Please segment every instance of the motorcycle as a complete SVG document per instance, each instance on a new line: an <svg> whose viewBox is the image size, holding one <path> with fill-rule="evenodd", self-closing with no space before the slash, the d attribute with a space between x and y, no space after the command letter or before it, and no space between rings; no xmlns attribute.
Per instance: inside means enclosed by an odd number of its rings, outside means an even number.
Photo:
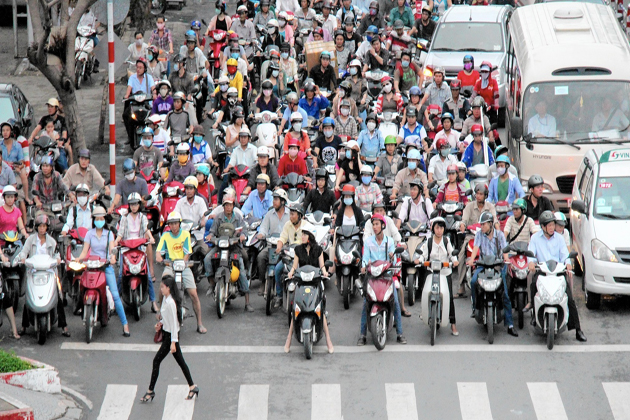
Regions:
<svg viewBox="0 0 630 420"><path fill-rule="evenodd" d="M427 118L434 128L432 130L428 129L428 124L426 124L427 130L427 136L433 141L438 132L442 129L441 118L442 112L442 108L438 105L432 104L428 106L429 117Z"/></svg>
<svg viewBox="0 0 630 420"><path fill-rule="evenodd" d="M74 301L76 306L80 290L80 278L85 268L83 264L72 262L80 256L83 249L83 242L88 230L82 226L77 229L71 229L67 235L60 236L64 247L63 253L65 264L65 272L63 277L62 286L64 305L69 297ZM68 239L71 239L68 245Z"/></svg>
<svg viewBox="0 0 630 420"><path fill-rule="evenodd" d="M399 114L395 112L385 112L378 115L379 120L380 122L379 129L383 135L384 138L390 135L398 136L399 128L397 119Z"/></svg>
<svg viewBox="0 0 630 420"><path fill-rule="evenodd" d="M77 90L81 88L82 82L86 80L90 77L94 70L95 58L92 52L94 48L94 42L91 36L95 34L95 29L90 26L77 26L77 35L75 39L75 87Z"/></svg>
<svg viewBox="0 0 630 420"><path fill-rule="evenodd" d="M56 162L59 156L59 152L57 142L47 135L42 135L32 143L33 148L29 174L29 180L32 181L35 175L41 171L41 161L44 156L52 156L56 167Z"/></svg>
<svg viewBox="0 0 630 420"><path fill-rule="evenodd" d="M179 182L175 181L171 181L161 187L162 201L160 212L160 226L163 230L165 227L165 221L167 220L168 216L174 209L180 197L182 197L185 189L183 184Z"/></svg>
<svg viewBox="0 0 630 420"><path fill-rule="evenodd" d="M505 226L509 217L509 212L511 212L511 207L507 201L503 200L497 202L495 207L497 218L500 223L500 227L501 231L504 231Z"/></svg>
<svg viewBox="0 0 630 420"><path fill-rule="evenodd" d="M114 299L108 296L109 290L106 284L105 270L110 262L97 256L89 256L84 265L84 271L81 277L80 283L81 287L80 294L82 296L83 308L83 320L85 327L85 337L88 344L92 341L93 335L93 330L100 319L101 327L105 327L108 323L109 317L109 299Z"/></svg>
<svg viewBox="0 0 630 420"><path fill-rule="evenodd" d="M305 214L305 219L312 224L315 230L315 239L318 245L322 247L325 261L328 257L328 251L332 243L329 232L332 224L332 220L330 214L319 211Z"/></svg>
<svg viewBox="0 0 630 420"><path fill-rule="evenodd" d="M380 70L376 70L372 71L365 72L365 77L368 83L367 90L369 103L371 103L377 99L381 93L382 89L382 85L381 81L382 77L389 74ZM382 131L380 127L378 128ZM383 133L384 137L386 135Z"/></svg>
<svg viewBox="0 0 630 420"><path fill-rule="evenodd" d="M417 220L408 220L403 227L402 225L401 234L406 245L406 249L401 253L403 280L404 287L407 291L409 307L415 304L417 293L422 290L422 286L421 282L423 278L421 271L414 261L420 258L422 246L426 240L426 234L428 230L426 225L421 223Z"/></svg>
<svg viewBox="0 0 630 420"><path fill-rule="evenodd" d="M248 183L250 174L250 168L242 164L236 166L231 168L229 172L230 177L231 181L233 187L236 192L236 198L239 204L243 204L248 197L242 193L246 187ZM221 175L224 176L228 176L227 172L226 174Z"/></svg>
<svg viewBox="0 0 630 420"><path fill-rule="evenodd" d="M293 281L297 282L294 297L294 302L292 308L292 313L294 320L294 327L295 335L299 342L303 343L305 358L311 360L313 352L313 344L318 342L324 334L324 316L326 313L326 304L323 281L328 279L323 277L320 269L312 266L304 266L297 269L294 275ZM333 262L328 262L331 267Z"/></svg>
<svg viewBox="0 0 630 420"><path fill-rule="evenodd" d="M124 111L123 111L129 124L127 128L129 137L131 140L131 147L133 151L139 147L143 129L145 128L145 122L151 111L150 101L152 101L152 97L141 91L133 93L129 98L122 100L125 104Z"/></svg>
<svg viewBox="0 0 630 420"><path fill-rule="evenodd" d="M57 260L47 254L39 254L26 259L26 292L25 308L29 325L36 327L38 344L42 345L46 343L47 333L51 330L53 325L57 322L57 307L59 296L61 292L61 285L58 277L56 273Z"/></svg>
<svg viewBox="0 0 630 420"><path fill-rule="evenodd" d="M122 275L121 281L122 285L121 296L124 303L132 308L134 320L139 321L141 316L141 306L147 301L148 295L148 286L149 276L146 252L140 249L140 248L147 243L147 238L126 239L120 242L121 253Z"/></svg>
<svg viewBox="0 0 630 420"><path fill-rule="evenodd" d="M466 235L472 235L473 237L465 244L466 248L466 260L471 258L474 247L474 237L481 227L479 223L468 226L465 232L460 236L461 238L458 243L464 240ZM473 268L466 266L466 272L465 281L469 286L472 276ZM479 259L479 253L478 253L473 262L477 262ZM459 268L462 269L462 267Z"/></svg>
<svg viewBox="0 0 630 420"><path fill-rule="evenodd" d="M221 52L227 45L227 32L220 29L216 29L209 32L209 37L210 41L208 47L208 60L212 69L212 75L213 79L218 79L220 75L221 71L220 56Z"/></svg>
<svg viewBox="0 0 630 420"><path fill-rule="evenodd" d="M292 317L292 311L291 313L293 299L293 295L295 291L295 282L288 278L288 274L295 258L295 250L296 244L290 245L285 244L282 250L281 258L283 263L284 268L281 277L283 292L283 308L287 316L288 325L289 325Z"/></svg>
<svg viewBox="0 0 630 420"><path fill-rule="evenodd" d="M566 277L568 272L566 264L552 260L545 262L541 262L537 264L537 271L540 273L537 280L537 287L538 291L534 297L534 308L535 330L547 335L547 347L549 350L553 349L555 336L561 333L567 329L569 316L568 299L566 292ZM571 252L568 258L575 258L578 254L575 252Z"/></svg>
<svg viewBox="0 0 630 420"><path fill-rule="evenodd" d="M1 273L4 284L4 294L9 296L14 309L18 308L19 297L23 295L23 285L22 281L23 275L23 266L18 256L22 252L23 246L19 241L19 235L14 231L8 231L4 233L5 238L0 249L1 253L9 260L2 263Z"/></svg>
<svg viewBox="0 0 630 420"><path fill-rule="evenodd" d="M446 202L438 203L436 207L437 214L444 218L446 225L444 236L448 237L454 248L460 248L460 242L458 236L459 229L457 227L462 217L464 206L462 202L447 201Z"/></svg>
<svg viewBox="0 0 630 420"><path fill-rule="evenodd" d="M203 244L205 239L203 238L205 226L195 224L192 220L183 219L181 223L181 229L190 233L192 253L190 259L194 264L191 269L196 282L194 283L199 284L202 280L206 280L205 270L203 267L204 256L201 244ZM209 209L204 215L204 217L211 213Z"/></svg>
<svg viewBox="0 0 630 420"><path fill-rule="evenodd" d="M391 202L389 198L392 194L395 180L395 176L391 173L389 176L385 177L376 176L375 180L381 190L384 198L386 210L389 216L391 217L391 212L395 210L396 206L396 202Z"/></svg>
<svg viewBox="0 0 630 420"><path fill-rule="evenodd" d="M262 221L261 219L257 218L251 213L244 217L244 221L248 224L247 238L244 245L247 252L247 259L249 263L246 267L247 271L247 277L251 281L255 278L262 280L261 275L258 271L256 260L259 253L265 246L265 241L258 239L258 229Z"/></svg>
<svg viewBox="0 0 630 420"><path fill-rule="evenodd" d="M280 183L287 193L288 199L287 206L300 205L303 203L306 195L306 182L303 176L296 173L290 173L280 178Z"/></svg>
<svg viewBox="0 0 630 420"><path fill-rule="evenodd" d="M273 299L276 295L275 280L275 267L278 263L281 255L277 251L277 243L279 239L279 234L275 234L265 239L266 240L268 251L268 263L265 275L265 298L266 302L265 307L267 316L271 316L273 309Z"/></svg>
<svg viewBox="0 0 630 420"><path fill-rule="evenodd" d="M478 324L482 324L486 326L488 335L487 336L489 344L493 344L494 340L494 324L500 324L503 320L503 300L504 288L501 272L504 262L502 258L494 255L486 255L477 261L477 265L483 269L478 276L477 286L475 291L476 297L475 318Z"/></svg>
<svg viewBox="0 0 630 420"><path fill-rule="evenodd" d="M350 305L350 298L355 292L356 287L355 281L360 278L360 273L362 254L362 250L360 237L362 229L358 226L346 225L342 225L336 229L336 240L335 259L336 275L339 291L343 298L344 309L349 309Z"/></svg>
<svg viewBox="0 0 630 420"><path fill-rule="evenodd" d="M522 329L524 324L524 315L522 310L527 304L529 295L527 286L528 268L528 257L534 257L534 254L528 250L528 243L520 241L511 244L503 249L503 253L514 253L509 256L510 262L508 266L506 282L510 288L509 296L515 304L513 305L518 315L518 323L519 329Z"/></svg>
<svg viewBox="0 0 630 420"><path fill-rule="evenodd" d="M159 177L159 174L152 168L145 168L140 171L140 176L147 182L148 194L143 197L145 204L144 212L145 212L149 223L148 227L155 236L159 233L160 223L159 192L163 184Z"/></svg>
<svg viewBox="0 0 630 420"><path fill-rule="evenodd" d="M229 301L236 298L238 294L238 285L237 287L238 276L233 276L233 270L238 270L238 253L235 249L240 239L241 228L236 228L230 223L223 223L220 227L217 237L212 239L212 243L217 247L212 257L212 262L215 267L215 299L217 315L219 319L223 318L225 312L225 308Z"/></svg>
<svg viewBox="0 0 630 420"><path fill-rule="evenodd" d="M258 147L264 146L274 151L273 156L270 156L270 162L275 164L279 158L277 148L278 143L277 127L275 123L278 119L278 115L270 111L265 111L254 115L255 120L260 122L258 123L255 133L255 140L253 144Z"/></svg>

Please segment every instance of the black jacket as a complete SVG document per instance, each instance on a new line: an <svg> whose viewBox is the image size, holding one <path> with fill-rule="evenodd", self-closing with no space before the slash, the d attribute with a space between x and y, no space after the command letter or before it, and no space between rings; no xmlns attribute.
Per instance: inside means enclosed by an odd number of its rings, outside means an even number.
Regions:
<svg viewBox="0 0 630 420"><path fill-rule="evenodd" d="M279 177L277 172L277 168L272 164L268 162L268 167L267 174L270 179L270 184L269 189L272 190L279 185ZM262 171L260 165L256 164L250 171L248 185L252 190L256 189L256 177L263 172Z"/></svg>
<svg viewBox="0 0 630 420"><path fill-rule="evenodd" d="M361 209L353 202L352 206L354 213L355 219L357 223L357 226L361 226L364 221L363 213ZM346 206L342 201L340 208L336 216L335 227L339 227L342 226L343 219L344 213ZM342 198L343 200L343 195Z"/></svg>
<svg viewBox="0 0 630 420"><path fill-rule="evenodd" d="M538 221L539 217L542 212L547 210L554 211L554 207L551 201L545 196L541 196L538 200L538 206L535 208L531 201L531 194L529 194L524 198L527 203L527 208L526 215L531 218L535 221Z"/></svg>
<svg viewBox="0 0 630 420"><path fill-rule="evenodd" d="M322 195L317 188L313 188L307 195L304 202L304 207L305 211L308 211L309 204L311 207L311 212L320 211L327 213L331 213L331 209L336 200L334 192L329 189L325 189Z"/></svg>

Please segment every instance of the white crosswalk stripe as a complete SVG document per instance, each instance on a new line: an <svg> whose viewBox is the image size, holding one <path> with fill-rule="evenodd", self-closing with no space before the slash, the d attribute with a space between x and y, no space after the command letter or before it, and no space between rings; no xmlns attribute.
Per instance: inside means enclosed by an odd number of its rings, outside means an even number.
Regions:
<svg viewBox="0 0 630 420"><path fill-rule="evenodd" d="M536 414L538 420L568 420L560 394L556 383L527 383L530 395Z"/></svg>
<svg viewBox="0 0 630 420"><path fill-rule="evenodd" d="M615 420L630 420L630 383L603 383L602 385L607 396L612 413Z"/></svg>
<svg viewBox="0 0 630 420"><path fill-rule="evenodd" d="M492 416L486 384L487 383L457 382L462 420L492 420Z"/></svg>
<svg viewBox="0 0 630 420"><path fill-rule="evenodd" d="M342 420L341 407L341 388L339 384L312 384L311 420Z"/></svg>
<svg viewBox="0 0 630 420"><path fill-rule="evenodd" d="M164 409L162 419L165 420L192 420L193 416L196 396L191 400L185 400L189 392L189 386L185 385L169 385L167 390Z"/></svg>
<svg viewBox="0 0 630 420"><path fill-rule="evenodd" d="M137 385L123 385L107 384L106 391L99 415L97 420L117 420L129 418L137 392Z"/></svg>
<svg viewBox="0 0 630 420"><path fill-rule="evenodd" d="M266 420L268 417L268 407L269 385L241 385L240 388L238 404L238 415L237 420Z"/></svg>
<svg viewBox="0 0 630 420"><path fill-rule="evenodd" d="M418 413L416 403L415 388L413 383L387 383L385 386L387 403L386 407L387 411L387 416L389 420L418 420Z"/></svg>

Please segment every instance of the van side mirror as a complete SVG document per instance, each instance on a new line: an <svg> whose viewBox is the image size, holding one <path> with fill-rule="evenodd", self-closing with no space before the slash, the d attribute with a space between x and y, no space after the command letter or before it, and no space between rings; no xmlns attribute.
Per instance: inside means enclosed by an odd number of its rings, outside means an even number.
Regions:
<svg viewBox="0 0 630 420"><path fill-rule="evenodd" d="M510 130L512 138L516 139L520 139L523 135L522 124L522 119L519 117L511 117L510 120Z"/></svg>
<svg viewBox="0 0 630 420"><path fill-rule="evenodd" d="M576 212L581 214L588 215L585 203L583 200L573 200L571 204L571 209Z"/></svg>

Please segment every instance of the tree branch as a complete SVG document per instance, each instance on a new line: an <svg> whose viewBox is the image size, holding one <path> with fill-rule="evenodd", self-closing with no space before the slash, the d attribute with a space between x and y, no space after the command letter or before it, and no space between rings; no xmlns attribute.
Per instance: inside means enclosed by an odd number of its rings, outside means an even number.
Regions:
<svg viewBox="0 0 630 420"><path fill-rule="evenodd" d="M46 4L46 7L48 11L62 0L52 0L51 2Z"/></svg>

